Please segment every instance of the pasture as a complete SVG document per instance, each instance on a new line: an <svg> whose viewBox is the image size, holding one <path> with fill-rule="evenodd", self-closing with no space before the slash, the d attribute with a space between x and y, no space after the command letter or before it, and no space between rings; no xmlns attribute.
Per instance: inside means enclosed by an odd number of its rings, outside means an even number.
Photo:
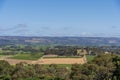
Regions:
<svg viewBox="0 0 120 80"><path fill-rule="evenodd" d="M27 53L22 53L24 54L18 54L14 55L11 57L10 58L14 59L27 60L37 60L42 57L42 53L31 54Z"/></svg>

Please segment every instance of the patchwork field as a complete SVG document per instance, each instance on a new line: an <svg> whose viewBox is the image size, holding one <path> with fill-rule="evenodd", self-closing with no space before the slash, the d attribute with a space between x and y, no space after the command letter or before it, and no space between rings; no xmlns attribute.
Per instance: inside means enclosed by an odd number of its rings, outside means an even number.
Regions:
<svg viewBox="0 0 120 80"><path fill-rule="evenodd" d="M20 62L25 62L29 64L73 64L77 63L78 64L82 64L87 62L86 57L87 56L85 56L81 58L41 58L37 60L26 60L14 59L8 58L12 56L2 56L0 59L1 60L5 60L9 62L9 63L14 65L15 64L19 63Z"/></svg>
<svg viewBox="0 0 120 80"><path fill-rule="evenodd" d="M34 61L31 63L36 64L73 64L77 63L78 64L82 64L86 62L86 58L84 57L82 58L44 58L46 59L42 58L44 59L39 59L38 61Z"/></svg>

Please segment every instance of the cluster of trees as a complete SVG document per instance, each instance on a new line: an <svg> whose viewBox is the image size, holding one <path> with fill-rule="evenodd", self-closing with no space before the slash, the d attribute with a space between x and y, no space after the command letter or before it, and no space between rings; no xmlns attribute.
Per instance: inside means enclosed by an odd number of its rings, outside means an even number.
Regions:
<svg viewBox="0 0 120 80"><path fill-rule="evenodd" d="M104 46L100 47L102 50L107 51L111 53L118 54L120 55L120 46Z"/></svg>
<svg viewBox="0 0 120 80"><path fill-rule="evenodd" d="M64 46L57 46L53 48L49 48L45 50L47 51L44 52L45 55L50 54L52 54L62 56L71 56L75 55L73 56L77 55L77 48L76 47Z"/></svg>
<svg viewBox="0 0 120 80"><path fill-rule="evenodd" d="M32 46L23 46L23 44L21 48L21 46L17 46L13 45L15 46L11 45L13 46L7 46L1 47L1 54L6 55L12 55L20 53L38 53L46 51L45 50L43 47L39 47L35 46L36 47Z"/></svg>
<svg viewBox="0 0 120 80"><path fill-rule="evenodd" d="M97 46L87 47L73 46L56 46L54 47L50 48L52 47L47 48L44 52L46 53L44 54L54 54L62 56L64 55L65 56L73 56L77 55L77 50L81 49L82 50L86 50L87 54L93 55L97 55L106 53L107 52L113 54L120 54L120 47L118 46L100 46L102 47Z"/></svg>
<svg viewBox="0 0 120 80"><path fill-rule="evenodd" d="M82 51L86 51L87 54L93 55L97 55L105 53L106 51L99 47L93 47L95 46L91 47L87 47L73 46L55 46L54 48L50 48L46 49L45 54L54 54L62 56L64 55L65 56L74 56L78 55L77 51L80 50Z"/></svg>
<svg viewBox="0 0 120 80"><path fill-rule="evenodd" d="M96 46L87 47L75 46L54 46L50 47L52 46L48 46L44 47L46 46L41 46L27 45L20 45L22 46L18 45L20 46L16 45L11 45L7 46L4 46L0 47L0 51L1 49L0 54L8 55L20 53L37 53L42 52L46 54L52 54L59 55L63 56L62 55L66 56L70 56L77 55L77 50L79 49L86 50L87 53L91 55L97 55L102 54L106 52L112 53L115 54L120 54L120 47L118 46L100 46L102 47Z"/></svg>
<svg viewBox="0 0 120 80"><path fill-rule="evenodd" d="M47 67L43 65L37 64L34 65L25 63L23 62L19 63L14 66L12 66L6 61L0 61L0 80L64 80L69 79L69 76L70 70L65 67L59 67L57 66L58 65L52 64Z"/></svg>
<svg viewBox="0 0 120 80"><path fill-rule="evenodd" d="M73 64L71 68L65 67L60 67L59 65L53 64L46 66L38 64L32 65L34 64L29 64L22 62L23 63L19 63L14 66L10 65L8 62L4 61L0 61L0 79L3 80L120 80L120 57L117 55L109 54L105 54L103 55L99 55L96 57L91 61L82 65L78 64Z"/></svg>
<svg viewBox="0 0 120 80"><path fill-rule="evenodd" d="M85 48L89 54L90 51L92 55L96 55L101 54L107 52L113 54L119 54L120 56L120 46L94 46L90 47L85 47Z"/></svg>
<svg viewBox="0 0 120 80"><path fill-rule="evenodd" d="M73 67L72 65L71 71L72 70L71 74L71 78L74 80L120 80L120 64L118 64L118 62L120 63L120 60L116 59L115 55L105 54L103 55L99 55L96 57L95 58L95 59L90 62L87 63L83 65L76 65L76 63ZM117 61L117 66L116 67L116 63ZM117 60L114 60L115 59Z"/></svg>

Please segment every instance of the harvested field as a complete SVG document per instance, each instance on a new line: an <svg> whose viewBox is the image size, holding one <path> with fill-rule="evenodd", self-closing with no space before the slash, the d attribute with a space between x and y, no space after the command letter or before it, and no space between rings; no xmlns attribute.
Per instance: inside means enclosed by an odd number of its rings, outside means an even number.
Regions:
<svg viewBox="0 0 120 80"><path fill-rule="evenodd" d="M82 64L88 62L86 60L86 56L82 57L84 58L47 58L49 59L45 58L46 59L42 58L38 60L21 60L15 59L11 59L7 57L2 57L0 60L5 60L9 62L9 63L14 65L15 64L22 62L25 62L29 64L73 64L77 63L78 64Z"/></svg>
<svg viewBox="0 0 120 80"><path fill-rule="evenodd" d="M14 65L21 62L25 62L29 64L31 64L31 61L29 60L24 60L12 59L5 59L6 62L7 60L10 64Z"/></svg>
<svg viewBox="0 0 120 80"><path fill-rule="evenodd" d="M10 59L11 56L2 56L1 58L0 56L0 60L4 60L9 62L9 63L13 65L21 62L25 62L29 64L31 63L31 60L22 60L14 59Z"/></svg>
<svg viewBox="0 0 120 80"><path fill-rule="evenodd" d="M84 59L85 58L50 58L46 59L41 59L37 61L33 62L33 64L73 64L77 63L78 64L82 64L86 62Z"/></svg>

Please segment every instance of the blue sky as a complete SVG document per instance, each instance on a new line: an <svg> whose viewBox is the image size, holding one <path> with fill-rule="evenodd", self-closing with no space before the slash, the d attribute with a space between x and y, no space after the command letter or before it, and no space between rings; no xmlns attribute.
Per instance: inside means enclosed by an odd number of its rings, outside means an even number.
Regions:
<svg viewBox="0 0 120 80"><path fill-rule="evenodd" d="M111 37L120 37L120 1L118 0L0 0L0 35L20 36L84 36Z"/></svg>

